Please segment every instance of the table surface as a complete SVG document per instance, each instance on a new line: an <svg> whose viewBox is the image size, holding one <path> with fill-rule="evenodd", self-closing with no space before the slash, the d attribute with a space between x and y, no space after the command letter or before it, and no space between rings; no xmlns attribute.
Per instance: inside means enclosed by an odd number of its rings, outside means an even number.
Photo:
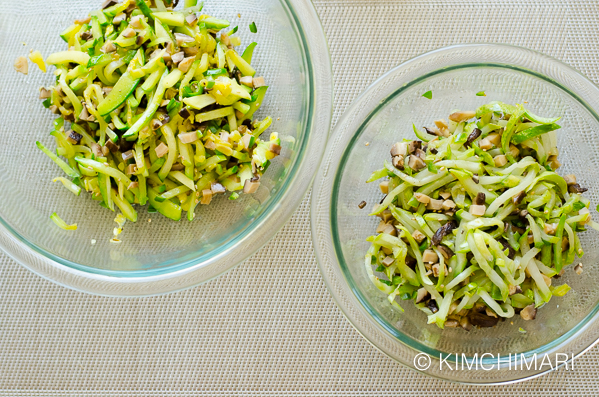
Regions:
<svg viewBox="0 0 599 397"><path fill-rule="evenodd" d="M560 370L524 383L494 387L461 386L427 377L406 369L375 349L351 327L331 298L321 278L313 253L309 221L309 200L308 196L290 221L267 246L242 265L217 280L185 292L144 299L115 299L91 296L59 287L32 274L0 252L0 396L238 396L389 396L444 395L448 396L599 395L599 349L594 348L577 361L575 371ZM376 77L413 56L446 45L474 42L506 43L528 47L562 60L599 82L599 2L595 0L480 0L474 1L410 0L314 0L328 37L333 64L335 95L333 122Z"/></svg>

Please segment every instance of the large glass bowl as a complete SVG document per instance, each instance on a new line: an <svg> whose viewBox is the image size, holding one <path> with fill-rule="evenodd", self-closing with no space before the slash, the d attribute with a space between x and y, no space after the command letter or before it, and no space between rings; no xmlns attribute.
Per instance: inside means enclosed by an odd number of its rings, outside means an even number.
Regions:
<svg viewBox="0 0 599 397"><path fill-rule="evenodd" d="M51 179L63 172L35 147L36 140L54 148L51 132L53 116L38 101L38 87L53 84L53 67L44 75L31 63L29 76L18 75L13 68L14 60L32 49L40 50L44 56L66 48L59 34L77 18L81 18L100 7L102 1L27 1L0 5L0 72L4 82L1 91L0 122L0 247L21 264L42 276L63 285L91 293L106 295L136 296L166 293L190 287L214 278L240 263L273 237L296 209L310 185L323 152L330 126L332 107L332 85L330 61L326 40L317 15L310 0L263 0L205 1L204 13L231 20L232 27L238 26L243 46L257 41L253 64L270 86L267 98L257 117L272 116L275 121L270 130L281 133L283 150L265 174L259 190L253 195L243 195L235 202L221 196L208 206L198 205L195 220L175 222L141 208L137 223L126 223L120 244L110 244L115 214L101 207L86 194L76 197ZM56 227L48 217L55 211L69 223L78 223L79 229L74 233ZM248 29L251 22L256 22L258 31L255 35Z"/></svg>
<svg viewBox="0 0 599 397"><path fill-rule="evenodd" d="M599 89L577 71L550 57L522 48L500 45L475 44L454 46L433 51L406 62L381 77L347 109L331 136L312 195L312 219L313 237L320 269L330 291L345 315L360 333L382 351L399 362L433 376L465 383L499 383L526 379L551 370L547 362L541 366L545 353L555 369L557 360L575 357L590 348L599 336L597 317L599 298L599 238L593 229L581 234L584 252L582 277L569 266L562 279L573 288L565 297L553 299L538 311L536 321L524 321L518 316L490 328L467 331L460 329L442 329L426 324L426 316L410 302L403 302L404 314L390 306L386 298L368 279L364 266L364 255L369 246L365 239L374 233L378 220L368 216L369 209L382 198L377 184L365 184L372 171L380 167L392 144L403 138L413 138L412 126L430 125L432 121L448 115L453 109L472 110L488 101L497 100L512 104L523 103L536 114L562 117L558 143L562 174L576 173L582 186L588 187L587 197L591 200L593 216L598 217L593 208L599 201L599 115ZM485 366L471 369L461 365L463 356L470 366L474 357ZM453 355L446 361L452 369L439 361L439 353ZM432 101L421 96L428 90L432 91ZM357 208L362 199L369 204L363 209ZM534 353L538 356L537 369L533 366ZM486 91L486 97L475 96L480 91ZM432 357L429 367L428 358L422 352ZM527 333L518 332L521 326Z"/></svg>

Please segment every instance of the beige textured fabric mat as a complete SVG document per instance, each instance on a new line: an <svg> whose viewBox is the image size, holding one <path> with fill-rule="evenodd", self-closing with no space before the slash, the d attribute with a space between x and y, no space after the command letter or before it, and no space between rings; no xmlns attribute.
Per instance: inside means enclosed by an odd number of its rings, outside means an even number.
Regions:
<svg viewBox="0 0 599 397"><path fill-rule="evenodd" d="M26 271L0 253L0 396L275 396L389 396L433 395L454 396L565 396L599 395L599 349L593 349L577 362L575 371L558 371L525 383L499 387L464 387L424 377L395 363L367 343L342 316L324 287L314 258L309 227L309 203L308 199L274 240L247 262L218 280L185 292L146 299L113 299L90 296L58 287ZM497 42L526 46L558 58L579 69L597 83L599 79L599 3L595 1L522 0L428 1L314 0L329 39L334 68L335 95L335 121L354 98L379 75L412 56L443 46L468 42Z"/></svg>

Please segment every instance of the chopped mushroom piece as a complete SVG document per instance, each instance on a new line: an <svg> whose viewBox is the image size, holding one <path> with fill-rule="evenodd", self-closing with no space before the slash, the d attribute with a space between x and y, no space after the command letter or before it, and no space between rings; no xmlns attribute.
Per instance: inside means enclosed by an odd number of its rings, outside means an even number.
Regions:
<svg viewBox="0 0 599 397"><path fill-rule="evenodd" d="M417 292L417 296L415 302L416 303L424 302L429 295L428 291L424 288L420 288Z"/></svg>
<svg viewBox="0 0 599 397"><path fill-rule="evenodd" d="M139 185L138 182L134 181L136 182L132 182L128 185L127 189L130 190L136 188L138 188Z"/></svg>
<svg viewBox="0 0 599 397"><path fill-rule="evenodd" d="M243 192L249 194L255 193L260 185L260 182L258 181L253 181L248 179L248 180L245 181Z"/></svg>
<svg viewBox="0 0 599 397"><path fill-rule="evenodd" d="M497 147L499 147L501 144L501 135L498 133L491 133L485 138L488 139L490 143Z"/></svg>
<svg viewBox="0 0 599 397"><path fill-rule="evenodd" d="M513 157L517 157L519 155L520 151L515 145L510 144L509 149L509 151L512 156Z"/></svg>
<svg viewBox="0 0 599 397"><path fill-rule="evenodd" d="M439 245L438 248L442 255L446 260L448 260L453 256L456 254L449 248L443 245ZM450 270L451 272L451 267Z"/></svg>
<svg viewBox="0 0 599 397"><path fill-rule="evenodd" d="M437 263L432 266L433 276L435 277L439 277L441 273L446 274L446 269L445 265L441 266L440 263Z"/></svg>
<svg viewBox="0 0 599 397"><path fill-rule="evenodd" d="M135 164L131 164L127 166L126 170L126 174L129 175L134 175L137 171L137 166Z"/></svg>
<svg viewBox="0 0 599 397"><path fill-rule="evenodd" d="M117 15L114 17L112 22L114 25L118 25L126 19L126 14L124 13L120 13L122 14Z"/></svg>
<svg viewBox="0 0 599 397"><path fill-rule="evenodd" d="M535 304L531 304L522 309L520 313L521 318L527 321L535 319L537 310L534 305Z"/></svg>
<svg viewBox="0 0 599 397"><path fill-rule="evenodd" d="M520 286L518 285L512 285L510 284L508 288L509 294L509 296L511 296L517 293L521 293L523 292Z"/></svg>
<svg viewBox="0 0 599 397"><path fill-rule="evenodd" d="M490 142L488 138L485 138L481 140L479 145L480 149L485 150L483 151L489 150L493 148L493 144Z"/></svg>
<svg viewBox="0 0 599 397"><path fill-rule="evenodd" d="M101 48L101 49L104 53L108 53L113 52L117 50L116 45L111 41L107 41Z"/></svg>
<svg viewBox="0 0 599 397"><path fill-rule="evenodd" d="M185 18L187 23L192 27L193 27L197 24L198 20L198 18L196 14L194 13L192 13Z"/></svg>
<svg viewBox="0 0 599 397"><path fill-rule="evenodd" d="M577 183L577 180L575 175L571 174L567 175L566 175L563 177L567 184L568 185L573 185Z"/></svg>
<svg viewBox="0 0 599 397"><path fill-rule="evenodd" d="M46 99L51 97L51 92L43 87L42 88L41 86L40 91L39 99Z"/></svg>
<svg viewBox="0 0 599 397"><path fill-rule="evenodd" d="M175 64L177 64L184 60L185 56L185 54L182 50L181 52L176 53L171 56L171 61Z"/></svg>
<svg viewBox="0 0 599 397"><path fill-rule="evenodd" d="M432 199L432 197L427 205L427 209L435 211L438 211L442 209L444 201L442 200Z"/></svg>
<svg viewBox="0 0 599 397"><path fill-rule="evenodd" d="M211 202L213 194L211 189L205 189L203 190L202 191L202 198L200 202L200 204L207 205Z"/></svg>
<svg viewBox="0 0 599 397"><path fill-rule="evenodd" d="M240 84L253 88L253 78L250 76L244 76L239 79Z"/></svg>
<svg viewBox="0 0 599 397"><path fill-rule="evenodd" d="M16 59L14 63L14 68L16 71L26 75L28 74L28 61L26 57L22 56Z"/></svg>
<svg viewBox="0 0 599 397"><path fill-rule="evenodd" d="M190 57L185 58L178 64L177 68L180 70L184 73L188 72L188 71L195 60L196 59L195 55Z"/></svg>
<svg viewBox="0 0 599 397"><path fill-rule="evenodd" d="M546 233L550 235L554 235L557 230L558 226L558 224L556 223L546 223L544 227L545 234Z"/></svg>
<svg viewBox="0 0 599 397"><path fill-rule="evenodd" d="M131 28L127 28L120 34L124 37L127 38L131 38L135 36L136 34L135 30Z"/></svg>
<svg viewBox="0 0 599 397"><path fill-rule="evenodd" d="M523 191L517 195L511 198L514 205L519 205L526 196L526 193Z"/></svg>
<svg viewBox="0 0 599 397"><path fill-rule="evenodd" d="M162 142L155 148L156 155L160 158L167 154L169 150L167 145Z"/></svg>
<svg viewBox="0 0 599 397"><path fill-rule="evenodd" d="M422 203L427 204L431 201L431 198L428 196L424 194L420 193L415 193L414 196L414 198L418 201Z"/></svg>
<svg viewBox="0 0 599 397"><path fill-rule="evenodd" d="M486 206L484 205L478 205L474 204L470 206L469 211L470 214L476 216L484 216L484 215L486 211Z"/></svg>
<svg viewBox="0 0 599 397"><path fill-rule="evenodd" d="M112 140L108 139L106 142L105 147L107 147L111 153L116 153L119 149L119 148Z"/></svg>
<svg viewBox="0 0 599 397"><path fill-rule="evenodd" d="M472 325L469 320L467 316L465 316L460 318L460 326L467 331L469 331L472 329Z"/></svg>
<svg viewBox="0 0 599 397"><path fill-rule="evenodd" d="M431 249L426 249L428 250L425 250L422 256L422 258L423 262L434 263L436 263L438 260L438 256L436 252Z"/></svg>
<svg viewBox="0 0 599 397"><path fill-rule="evenodd" d="M408 148L408 144L405 142L396 142L392 147L390 151L390 153L392 157L399 156L405 156L407 153Z"/></svg>
<svg viewBox="0 0 599 397"><path fill-rule="evenodd" d="M583 271L583 267L582 263L577 263L579 264L575 265L574 270L577 275L581 275Z"/></svg>
<svg viewBox="0 0 599 397"><path fill-rule="evenodd" d="M494 157L494 163L496 167L502 167L507 164L508 161L506 156L504 155L498 155Z"/></svg>
<svg viewBox="0 0 599 397"><path fill-rule="evenodd" d="M381 192L384 194L388 194L388 191L389 181L384 181L380 183L379 182L379 187Z"/></svg>
<svg viewBox="0 0 599 397"><path fill-rule="evenodd" d="M129 151L124 152L121 154L123 162L124 161L126 161L134 157L134 152L131 150L127 150Z"/></svg>
<svg viewBox="0 0 599 397"><path fill-rule="evenodd" d="M386 256L383 260L382 263L384 266L389 267L395 260L394 258L390 256Z"/></svg>
<svg viewBox="0 0 599 397"><path fill-rule="evenodd" d="M273 142L269 143L269 151L277 155L280 155L282 147L279 145Z"/></svg>
<svg viewBox="0 0 599 397"><path fill-rule="evenodd" d="M107 8L117 4L118 2L114 0L107 0L102 4L101 9L103 9L103 10Z"/></svg>
<svg viewBox="0 0 599 397"><path fill-rule="evenodd" d="M361 201L358 205L359 208L362 209L367 205L366 201Z"/></svg>
<svg viewBox="0 0 599 397"><path fill-rule="evenodd" d="M418 230L414 230L413 234L412 232L412 237L419 243L421 243L426 237L423 233Z"/></svg>
<svg viewBox="0 0 599 397"><path fill-rule="evenodd" d="M472 111L460 111L458 112L452 113L449 117L450 120L456 122L460 122L468 120L475 117L476 116L476 112Z"/></svg>
<svg viewBox="0 0 599 397"><path fill-rule="evenodd" d="M422 147L422 142L420 141L415 141L417 140L409 142L408 147L408 154L414 153L416 150L417 149L421 149Z"/></svg>
<svg viewBox="0 0 599 397"><path fill-rule="evenodd" d="M188 133L179 134L178 136L180 141L185 144L192 143L198 140L199 138L197 132L190 132Z"/></svg>
<svg viewBox="0 0 599 397"><path fill-rule="evenodd" d="M376 233L383 233L387 224L384 220L381 220L379 223L379 224L376 229Z"/></svg>
<svg viewBox="0 0 599 397"><path fill-rule="evenodd" d="M253 78L253 84L254 88L258 88L266 85L264 77L260 76L260 77Z"/></svg>
<svg viewBox="0 0 599 397"><path fill-rule="evenodd" d="M83 136L78 133L77 133L72 130L71 130L68 132L67 139L71 144L75 145L79 145L83 137Z"/></svg>
<svg viewBox="0 0 599 397"><path fill-rule="evenodd" d="M448 124L447 123L444 119L438 119L440 120L435 120L434 122L437 128L438 128L442 135L446 137L449 136Z"/></svg>
<svg viewBox="0 0 599 397"><path fill-rule="evenodd" d="M392 164L395 168L400 169L404 169L405 166L404 162L404 158L405 157L397 155L399 156L394 156L392 159Z"/></svg>
<svg viewBox="0 0 599 397"><path fill-rule="evenodd" d="M397 229L391 224L387 223L384 227L382 233L387 234L391 234L389 235L396 236L397 234Z"/></svg>
<svg viewBox="0 0 599 397"><path fill-rule="evenodd" d="M416 171L420 170L426 167L426 165L424 161L420 158L414 155L410 155L409 158L408 166L412 169Z"/></svg>
<svg viewBox="0 0 599 397"><path fill-rule="evenodd" d="M444 325L445 327L450 328L456 328L460 325L458 321L456 320L447 320Z"/></svg>
<svg viewBox="0 0 599 397"><path fill-rule="evenodd" d="M180 46L184 44L194 43L195 41L196 40L192 37L182 33L174 33L175 38L178 45Z"/></svg>
<svg viewBox="0 0 599 397"><path fill-rule="evenodd" d="M450 200L445 200L442 205L442 209L448 211L446 210L451 210L457 207L454 201Z"/></svg>
<svg viewBox="0 0 599 397"><path fill-rule="evenodd" d="M132 17L129 23L129 26L133 27L135 29L140 29L143 27L142 23L143 17L142 15L138 15L133 17Z"/></svg>
<svg viewBox="0 0 599 397"><path fill-rule="evenodd" d="M451 193L449 192L440 192L439 194L443 199L447 200L451 197Z"/></svg>

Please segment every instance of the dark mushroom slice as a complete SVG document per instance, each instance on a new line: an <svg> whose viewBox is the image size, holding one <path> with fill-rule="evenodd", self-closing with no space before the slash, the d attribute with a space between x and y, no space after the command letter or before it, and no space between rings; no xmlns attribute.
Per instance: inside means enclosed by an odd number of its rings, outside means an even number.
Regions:
<svg viewBox="0 0 599 397"><path fill-rule="evenodd" d="M520 311L520 316L525 320L534 320L536 317L537 310L534 305L535 304L530 304L532 305L527 306Z"/></svg>
<svg viewBox="0 0 599 397"><path fill-rule="evenodd" d="M520 204L526 196L526 193L523 191L516 195L517 196L512 197L512 201L515 206L516 204L516 206Z"/></svg>
<svg viewBox="0 0 599 397"><path fill-rule="evenodd" d="M470 147L473 142L480 137L482 132L480 129L476 128L468 135L465 145L466 147Z"/></svg>
<svg viewBox="0 0 599 397"><path fill-rule="evenodd" d="M430 299L428 302L426 307L430 309L432 313L434 313L438 312L439 309L437 304L435 300L434 299Z"/></svg>
<svg viewBox="0 0 599 397"><path fill-rule="evenodd" d="M587 191L588 190L587 188L583 188L577 183L576 183L568 186L568 192L571 193L583 193Z"/></svg>
<svg viewBox="0 0 599 397"><path fill-rule="evenodd" d="M442 242L443 238L456 228L457 228L457 224L455 220L451 220L437 230L433 236L431 240L432 244L436 246L437 246Z"/></svg>
<svg viewBox="0 0 599 397"><path fill-rule="evenodd" d="M474 204L477 205L484 205L485 203L486 197L485 193L481 192L479 192L475 198L474 200Z"/></svg>
<svg viewBox="0 0 599 397"><path fill-rule="evenodd" d="M404 161L404 157L400 155L399 155L392 157L392 165L396 168L402 170L404 169L405 165Z"/></svg>
<svg viewBox="0 0 599 397"><path fill-rule="evenodd" d="M82 135L72 130L71 130L69 131L68 132L67 139L70 143L75 145L79 145L83 137Z"/></svg>
<svg viewBox="0 0 599 397"><path fill-rule="evenodd" d="M409 154L414 153L415 150L417 149L421 149L422 145L422 141L414 140L416 141L411 141L408 145L408 152Z"/></svg>
<svg viewBox="0 0 599 397"><path fill-rule="evenodd" d="M425 288L420 288L417 292L417 296L415 302L415 303L419 303L424 301L429 298L430 298L430 294L428 292Z"/></svg>
<svg viewBox="0 0 599 397"><path fill-rule="evenodd" d="M445 136L437 129L431 129L427 127L423 127L425 130L427 134L435 136Z"/></svg>
<svg viewBox="0 0 599 397"><path fill-rule="evenodd" d="M112 6L117 4L118 2L114 0L107 0L102 4L101 9L105 9Z"/></svg>
<svg viewBox="0 0 599 397"><path fill-rule="evenodd" d="M455 255L453 251L449 248L443 245L439 245L438 248L438 249L441 253L443 256L445 260L449 260L451 257Z"/></svg>
<svg viewBox="0 0 599 397"><path fill-rule="evenodd" d="M410 269L414 270L417 264L417 260L414 258L408 255L405 259L405 263Z"/></svg>
<svg viewBox="0 0 599 397"><path fill-rule="evenodd" d="M119 149L119 148L111 139L107 140L105 145L109 150L110 152L114 153L118 151Z"/></svg>
<svg viewBox="0 0 599 397"><path fill-rule="evenodd" d="M475 312L473 311L469 313L468 318L471 324L475 326L482 327L494 327L498 323L499 319L495 317L491 317L483 313Z"/></svg>
<svg viewBox="0 0 599 397"><path fill-rule="evenodd" d="M180 116L184 119L188 119L191 115L191 113L187 107L183 107L179 112L179 116Z"/></svg>
<svg viewBox="0 0 599 397"><path fill-rule="evenodd" d="M362 209L365 207L367 203L365 202L367 201L361 201L358 205L359 208Z"/></svg>

